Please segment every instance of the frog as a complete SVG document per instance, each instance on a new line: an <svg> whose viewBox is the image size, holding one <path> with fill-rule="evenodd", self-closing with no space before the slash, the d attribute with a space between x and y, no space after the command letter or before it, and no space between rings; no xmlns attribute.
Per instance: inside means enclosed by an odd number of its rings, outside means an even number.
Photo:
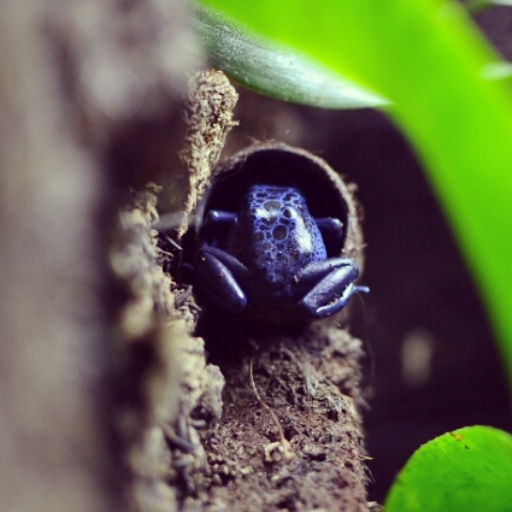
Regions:
<svg viewBox="0 0 512 512"><path fill-rule="evenodd" d="M230 314L246 314L273 321L291 321L300 322L326 318L341 311L356 293L369 293L369 287L355 284L360 269L354 260L341 256L328 256L327 240L342 240L344 226L339 219L330 217L316 218L311 214L304 194L298 187L281 185L253 184L246 191L237 212L215 209L207 210L201 231L201 244L194 258L194 268L204 294L208 301Z"/></svg>

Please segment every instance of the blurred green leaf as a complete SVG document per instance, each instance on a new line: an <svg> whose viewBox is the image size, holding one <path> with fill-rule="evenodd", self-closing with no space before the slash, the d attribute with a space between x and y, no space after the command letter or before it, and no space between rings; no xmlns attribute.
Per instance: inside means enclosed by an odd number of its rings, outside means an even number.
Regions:
<svg viewBox="0 0 512 512"><path fill-rule="evenodd" d="M502 431L488 427L476 426L465 428L445 434L420 447L413 455L399 474L388 495L384 507L386 512L465 511L482 511L503 512L512 510L512 436Z"/></svg>
<svg viewBox="0 0 512 512"><path fill-rule="evenodd" d="M244 32L242 27L212 9L197 6L194 13L194 24L206 48L209 60L212 66L221 69L234 80L250 89L278 99L322 108L339 109L358 108L382 106L388 103L384 98L375 95L342 78L323 66L282 46Z"/></svg>
<svg viewBox="0 0 512 512"><path fill-rule="evenodd" d="M298 51L349 80L390 100L394 104L386 109L408 136L422 159L481 288L488 311L500 336L502 352L512 381L512 222L512 101L505 81L490 79L488 70L501 60L490 48L474 27L462 6L450 0L390 0L386 2L342 0L311 2L304 0L254 0L250 2L235 0L202 0L204 4L220 9L244 23L258 34Z"/></svg>

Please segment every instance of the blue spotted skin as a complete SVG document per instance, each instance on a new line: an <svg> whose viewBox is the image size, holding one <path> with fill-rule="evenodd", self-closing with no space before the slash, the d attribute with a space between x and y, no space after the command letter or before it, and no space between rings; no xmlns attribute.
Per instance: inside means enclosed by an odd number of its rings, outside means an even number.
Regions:
<svg viewBox="0 0 512 512"><path fill-rule="evenodd" d="M324 235L341 239L342 225L338 219L314 219L310 213L305 198L299 190L293 187L257 184L250 187L243 200L238 213L212 210L207 213L204 224L204 233L208 233L193 262L205 295L220 307L232 313L248 312L271 321L301 321L327 317L341 310L355 293L369 291L366 287L353 284L359 273L357 265L350 259L338 257L328 258Z"/></svg>
<svg viewBox="0 0 512 512"><path fill-rule="evenodd" d="M296 189L285 187L254 185L249 190L241 207L237 222L232 223L226 244L225 250L240 260L265 286L262 291L268 289L270 297L274 296L279 299L293 298L291 287L297 272L311 262L325 260L327 256L324 242L318 226L310 214L304 198Z"/></svg>

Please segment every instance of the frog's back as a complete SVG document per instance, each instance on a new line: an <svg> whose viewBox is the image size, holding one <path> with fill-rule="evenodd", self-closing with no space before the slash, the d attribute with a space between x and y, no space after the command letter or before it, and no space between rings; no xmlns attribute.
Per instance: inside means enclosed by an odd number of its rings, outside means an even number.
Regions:
<svg viewBox="0 0 512 512"><path fill-rule="evenodd" d="M296 274L310 262L325 260L327 256L324 241L316 223L310 213L305 200L300 191L293 187L262 185L253 185L249 190L242 204L237 223L233 228L228 239L228 251L239 258L256 277L262 279L262 286L273 287L286 287L291 285Z"/></svg>

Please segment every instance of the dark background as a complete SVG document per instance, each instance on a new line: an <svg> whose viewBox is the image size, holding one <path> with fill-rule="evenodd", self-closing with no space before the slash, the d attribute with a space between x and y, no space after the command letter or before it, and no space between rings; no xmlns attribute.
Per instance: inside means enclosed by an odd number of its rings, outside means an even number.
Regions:
<svg viewBox="0 0 512 512"><path fill-rule="evenodd" d="M420 164L409 144L385 116L373 110L345 111L325 111L282 103L239 89L241 98L235 114L242 124L231 134L229 153L249 144L252 139L263 140L276 139L306 148L320 155L348 181L357 183L359 190L357 195L364 208L363 230L367 244L364 275L361 282L371 287L371 293L353 305L352 332L364 341L366 351L364 388L370 406L364 415L369 455L373 458L368 464L374 482L370 488L370 499L382 501L396 474L413 452L421 444L447 431L470 425L481 424L512 430L512 426L506 382L497 354L496 344L474 283ZM497 8L479 15L478 21L495 44L507 56L512 40L512 9ZM428 357L420 358L419 369L407 371L405 349L409 355L414 347L424 350Z"/></svg>

